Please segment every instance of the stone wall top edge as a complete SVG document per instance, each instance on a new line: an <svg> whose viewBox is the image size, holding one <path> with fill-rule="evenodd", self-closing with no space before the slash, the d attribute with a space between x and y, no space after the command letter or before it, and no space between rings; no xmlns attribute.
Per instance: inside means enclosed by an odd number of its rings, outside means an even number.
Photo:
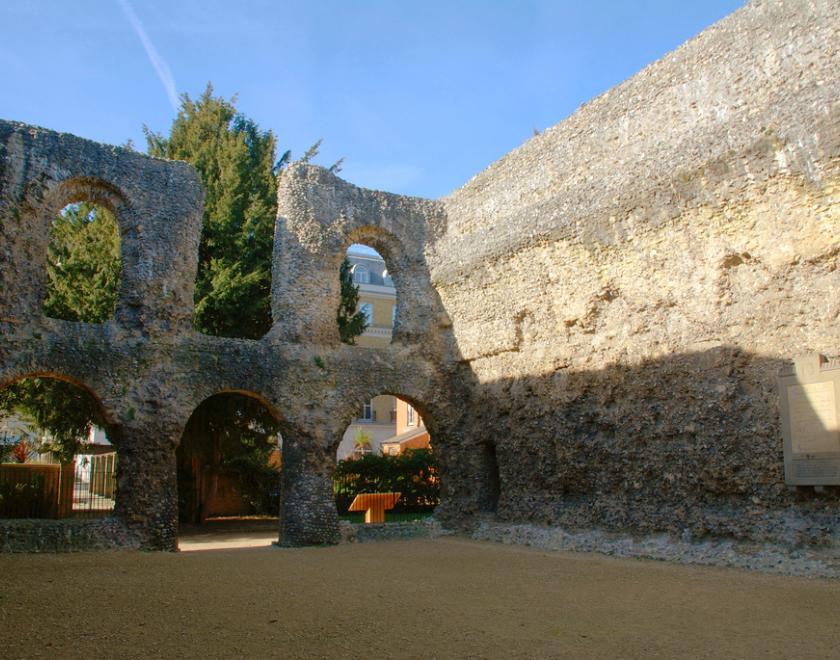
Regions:
<svg viewBox="0 0 840 660"><path fill-rule="evenodd" d="M417 196L400 194L372 188L367 188L346 180L338 176L325 167L309 163L293 163L283 173L281 181L285 183L294 180L300 182L324 185L348 192L355 191L388 200L401 201L408 204L416 204L422 207L439 207L440 201Z"/></svg>
<svg viewBox="0 0 840 660"><path fill-rule="evenodd" d="M35 140L56 140L65 145L71 144L79 148L96 149L109 156L135 160L136 164L151 167L161 167L178 169L192 176L198 183L198 177L193 166L185 161L169 159L149 155L121 146L96 141L67 132L56 131L51 129L19 121L0 118L0 142L7 142L15 134L25 133Z"/></svg>
<svg viewBox="0 0 840 660"><path fill-rule="evenodd" d="M482 212L499 202L517 202L519 198L540 194L548 177L555 179L583 164L575 151L589 151L593 145L604 152L602 129L611 130L622 123L638 121L640 115L650 115L672 99L662 99L663 92L684 93L684 89L699 80L719 87L751 75L759 79L749 81L765 96L756 103L745 102L743 111L711 119L717 108L699 108L709 114L694 127L677 121L671 125L653 124L637 135L624 136L624 144L610 145L612 149L629 145L649 155L666 147L672 150L682 131L691 130L700 147L714 144L735 147L751 138L750 131L755 128L755 108L767 110L767 97L801 96L803 101L810 101L810 113L816 114L837 98L840 85L836 75L837 48L831 46L833 38L840 34L840 10L828 1L807 3L781 0L752 1L621 83L585 103L570 116L511 151L441 200L445 203L451 229L458 229L464 219L478 211L478 197L483 203ZM818 54L817 71L806 71L805 82L814 82L820 89L803 89L802 80L776 77L760 69L766 63L760 58L776 56L789 46L795 35L804 49ZM749 61L752 71L731 68L744 61ZM752 39L758 34L766 41L755 46ZM672 158L665 158L662 165L666 170L672 163ZM819 74L827 74L828 80L817 80ZM518 181L511 182L512 172L518 175Z"/></svg>
<svg viewBox="0 0 840 660"><path fill-rule="evenodd" d="M668 203L676 210L694 205L714 204L718 196L714 181L705 176L686 185L685 177L703 173L705 168L761 162L760 173L742 172L745 183L788 173L818 184L821 175L836 175L840 146L840 80L836 73L837 49L830 47L832 33L840 33L840 11L825 2L812 3L820 10L810 15L802 3L774 1L748 4L623 83L583 106L572 116L508 154L444 199L449 228L440 245L441 258L433 264L433 280L438 284L458 277L458 272L488 258L543 239L572 238L600 218L653 201L660 209ZM744 33L758 30L765 38L766 57L776 57L780 49L788 48L792 63L777 78L761 73L762 95L721 118L710 111L693 126L681 115L672 126L657 126L657 117L672 110L674 97L692 85L695 77L722 78L713 84L727 86L727 79L749 78L760 65ZM709 49L722 56L731 48L739 49L740 59L734 69L717 70L730 64L724 57L707 61ZM637 122L638 135L626 137L623 144L604 144L620 137L619 127ZM728 172L721 190L731 196L740 174ZM809 66L801 76L796 68L800 55ZM788 32L792 46L785 45Z"/></svg>
<svg viewBox="0 0 840 660"><path fill-rule="evenodd" d="M278 221L282 226L282 231L305 237L306 249L312 253L340 253L353 243L363 243L378 250L386 259L395 257L394 250L417 257L442 233L446 225L444 206L441 201L363 188L340 178L325 168L305 163L293 165L283 173L278 182ZM370 229L381 230L385 233L375 237L369 233Z"/></svg>

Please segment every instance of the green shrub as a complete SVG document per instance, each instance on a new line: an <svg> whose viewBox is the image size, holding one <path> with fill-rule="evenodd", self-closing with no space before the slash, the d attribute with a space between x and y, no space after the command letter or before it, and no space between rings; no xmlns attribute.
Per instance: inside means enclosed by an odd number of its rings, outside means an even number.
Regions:
<svg viewBox="0 0 840 660"><path fill-rule="evenodd" d="M340 514L346 513L352 500L361 493L401 492L401 497L393 511L398 512L428 510L433 508L439 502L440 486L437 474L437 465L433 452L429 449L411 449L395 456L369 454L356 459L339 460L335 473L334 484L336 504Z"/></svg>

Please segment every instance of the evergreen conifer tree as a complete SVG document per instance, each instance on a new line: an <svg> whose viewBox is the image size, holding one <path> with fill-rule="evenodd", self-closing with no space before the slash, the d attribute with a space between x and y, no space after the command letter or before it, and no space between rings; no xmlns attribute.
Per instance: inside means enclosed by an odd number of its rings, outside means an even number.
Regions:
<svg viewBox="0 0 840 660"><path fill-rule="evenodd" d="M86 202L66 206L54 219L52 224L47 263L48 284L43 309L45 314L54 318L91 323L103 323L113 316L120 280L120 249L119 232L115 218L106 208Z"/></svg>
<svg viewBox="0 0 840 660"><path fill-rule="evenodd" d="M271 327L270 304L271 264L276 202L275 153L276 139L270 131L261 131L256 123L237 112L234 103L213 95L213 86L209 84L196 102L183 94L180 110L166 138L145 128L149 155L187 161L197 168L205 189L205 204L195 296L196 307L195 326L198 331L214 335L259 338Z"/></svg>
<svg viewBox="0 0 840 660"><path fill-rule="evenodd" d="M361 311L356 311L358 303L358 288L353 282L350 261L345 257L340 268L341 297L337 316L337 320L341 341L348 344L355 344L355 338L363 333L367 327L367 319Z"/></svg>

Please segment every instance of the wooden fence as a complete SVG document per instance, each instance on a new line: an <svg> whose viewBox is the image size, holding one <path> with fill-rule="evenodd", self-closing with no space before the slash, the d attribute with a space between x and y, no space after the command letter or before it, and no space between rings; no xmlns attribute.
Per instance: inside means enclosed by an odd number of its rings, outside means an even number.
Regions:
<svg viewBox="0 0 840 660"><path fill-rule="evenodd" d="M72 514L73 502L74 463L61 465L55 464L0 464L0 518L57 518L66 517Z"/></svg>

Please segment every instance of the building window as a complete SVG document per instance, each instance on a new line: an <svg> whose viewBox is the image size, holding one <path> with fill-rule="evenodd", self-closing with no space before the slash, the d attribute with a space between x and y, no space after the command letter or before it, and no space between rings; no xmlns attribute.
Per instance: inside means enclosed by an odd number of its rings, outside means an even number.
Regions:
<svg viewBox="0 0 840 660"><path fill-rule="evenodd" d="M392 312L391 317L392 327L395 325L397 313L397 309L396 305L392 305Z"/></svg>
<svg viewBox="0 0 840 660"><path fill-rule="evenodd" d="M393 281L387 269L385 269L382 274L384 285L389 287L393 287L394 285Z"/></svg>
<svg viewBox="0 0 840 660"><path fill-rule="evenodd" d="M366 421L374 422L374 415L373 400L364 403L362 409L359 420Z"/></svg>
<svg viewBox="0 0 840 660"><path fill-rule="evenodd" d="M370 325L373 323L373 307L371 303L363 303L359 305L359 309L365 316L367 324Z"/></svg>
<svg viewBox="0 0 840 660"><path fill-rule="evenodd" d="M415 411L413 407L409 404L407 407L407 426L414 426L416 423Z"/></svg>
<svg viewBox="0 0 840 660"><path fill-rule="evenodd" d="M356 264L352 270L353 277L353 281L358 284L370 284L370 273L367 267L360 264Z"/></svg>

